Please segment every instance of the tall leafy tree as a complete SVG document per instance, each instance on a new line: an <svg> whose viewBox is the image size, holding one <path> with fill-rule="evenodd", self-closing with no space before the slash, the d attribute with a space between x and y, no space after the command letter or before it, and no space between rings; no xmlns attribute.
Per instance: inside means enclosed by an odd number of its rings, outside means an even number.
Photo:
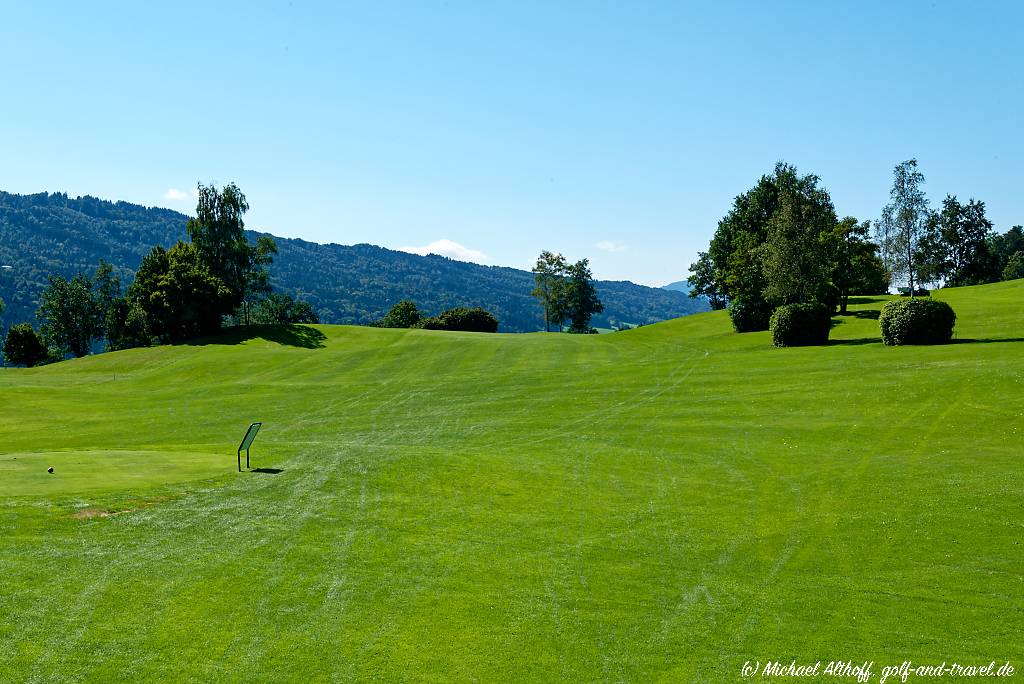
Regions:
<svg viewBox="0 0 1024 684"><path fill-rule="evenodd" d="M194 244L179 242L169 250L157 246L143 259L129 293L130 298L136 300L145 311L150 333L162 342L179 342L198 336L212 333L219 329L226 302L230 302L234 295L225 283L212 273Z"/></svg>
<svg viewBox="0 0 1024 684"><path fill-rule="evenodd" d="M232 182L220 189L213 185L207 186L200 183L197 187L198 198L195 217L187 222L186 229L197 254L211 274L218 277L231 294L227 303L232 309L241 304L246 287L246 276L250 266L250 246L245 236L243 216L250 207L243 192Z"/></svg>
<svg viewBox="0 0 1024 684"><path fill-rule="evenodd" d="M565 292L565 282L568 270L568 265L565 258L560 254L553 253L545 250L539 256L533 269L535 286L531 295L538 299L544 309L545 331L550 332L551 323L557 322L561 327L561 323L565 318L564 306Z"/></svg>
<svg viewBox="0 0 1024 684"><path fill-rule="evenodd" d="M103 336L104 312L93 290L93 280L80 273L69 280L59 276L50 276L48 287L42 292L37 316L42 323L41 334L48 347L61 357L70 354L80 358L88 353L93 342Z"/></svg>
<svg viewBox="0 0 1024 684"><path fill-rule="evenodd" d="M167 300L162 291L166 284L170 267L168 253L166 249L159 245L154 247L142 260L136 272L134 281L128 290L128 299L138 304L145 314L146 324L153 337L162 341L167 341L164 322L169 315L167 311L168 305Z"/></svg>
<svg viewBox="0 0 1024 684"><path fill-rule="evenodd" d="M992 223L986 217L984 203L970 199L966 205L959 202L955 196L947 194L940 212L932 214L928 220L926 235L922 242L922 249L925 255L923 262L926 269L922 275L929 280L942 280L949 286L977 284L998 278L994 257L990 250L989 239L992 233Z"/></svg>
<svg viewBox="0 0 1024 684"><path fill-rule="evenodd" d="M602 312L604 307L597 294L590 269L588 258L567 266L561 311L570 322L569 332L576 333L590 333L590 320L593 315Z"/></svg>
<svg viewBox="0 0 1024 684"><path fill-rule="evenodd" d="M763 175L754 187L735 198L731 209L719 222L707 252L715 289L730 300L739 298L752 303L763 301L766 282L763 266L763 254L770 221L780 206L780 190L796 173L795 168L779 161L771 175Z"/></svg>
<svg viewBox="0 0 1024 684"><path fill-rule="evenodd" d="M266 269L277 252L276 244L270 236L260 236L254 246L246 239L243 216L250 209L245 194L232 182L220 189L213 185L207 186L200 183L197 187L198 198L195 218L189 220L185 228L200 260L211 274L220 280L227 289L228 296L222 300L222 314L230 314L240 307L242 321L248 324L252 306L270 291L269 276Z"/></svg>
<svg viewBox="0 0 1024 684"><path fill-rule="evenodd" d="M719 222L709 247L691 267L694 295L707 295L714 305L721 306L728 300L734 327L745 330L766 329L773 304L806 299L816 293L828 270L827 246L820 240L835 227L835 212L827 192L818 186L819 180L815 175L800 176L794 166L779 161L771 174L763 175L754 187L735 198L731 209Z"/></svg>
<svg viewBox="0 0 1024 684"><path fill-rule="evenodd" d="M776 304L801 303L812 299L822 283L828 280L830 267L829 254L829 240L836 224L836 214L828 191L818 186L819 178L812 174L800 176L790 167L776 175L779 197L778 207L768 220L767 232L763 254L763 263L765 284L764 295L767 300Z"/></svg>
<svg viewBox="0 0 1024 684"><path fill-rule="evenodd" d="M142 313L137 303L129 302L124 296L119 278L114 273L112 265L102 259L99 266L93 276L93 295L97 306L101 333L106 339L108 350L116 350L149 344L144 330L144 321L140 317Z"/></svg>
<svg viewBox="0 0 1024 684"><path fill-rule="evenodd" d="M921 272L927 271L926 256L922 243L926 239L929 214L929 203L923 188L925 177L919 170L916 158L897 164L894 170L893 185L890 192L890 203L883 208L881 219L876 223L876 236L885 263L894 277L904 279L908 284L913 298L915 288L922 282Z"/></svg>

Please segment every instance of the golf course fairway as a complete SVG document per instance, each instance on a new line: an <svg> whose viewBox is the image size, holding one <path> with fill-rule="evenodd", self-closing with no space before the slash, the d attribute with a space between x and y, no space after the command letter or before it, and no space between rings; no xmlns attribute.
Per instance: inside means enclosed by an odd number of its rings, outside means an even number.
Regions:
<svg viewBox="0 0 1024 684"><path fill-rule="evenodd" d="M922 663L1024 664L1024 280L934 292L958 314L954 344L930 347L885 347L875 318L885 298L860 298L836 323L829 346L775 349L767 333L734 334L726 312L712 312L608 335L482 334L328 326L237 330L203 343L107 353L33 369L0 368L0 681L425 681L740 681L745 662L839 660ZM252 471L236 472L236 445L252 421L265 423L252 447Z"/></svg>

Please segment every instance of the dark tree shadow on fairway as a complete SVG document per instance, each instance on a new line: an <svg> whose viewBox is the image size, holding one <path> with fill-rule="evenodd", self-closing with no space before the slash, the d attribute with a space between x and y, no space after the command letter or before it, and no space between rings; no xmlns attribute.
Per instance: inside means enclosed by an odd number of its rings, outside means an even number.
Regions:
<svg viewBox="0 0 1024 684"><path fill-rule="evenodd" d="M827 344L828 346L849 345L861 345L877 343L881 343L882 341L880 337L868 337L866 338L842 339L830 339Z"/></svg>
<svg viewBox="0 0 1024 684"><path fill-rule="evenodd" d="M881 311L877 309L873 309L871 310L866 310L849 312L843 315L863 319L878 320L880 315Z"/></svg>
<svg viewBox="0 0 1024 684"><path fill-rule="evenodd" d="M191 340L185 343L194 346L217 345L235 345L251 339L261 339L283 345L311 349L323 348L326 337L321 331L307 325L295 324L285 324L283 325L261 325L239 326L227 328L217 335Z"/></svg>
<svg viewBox="0 0 1024 684"><path fill-rule="evenodd" d="M848 300L848 305L854 305L869 304L887 301L889 300L887 298L875 297L850 297Z"/></svg>
<svg viewBox="0 0 1024 684"><path fill-rule="evenodd" d="M280 468L254 468L248 472L254 473L271 474L275 475L284 471Z"/></svg>
<svg viewBox="0 0 1024 684"><path fill-rule="evenodd" d="M949 344L975 344L998 343L1013 343L1024 342L1024 338L1017 337L1015 338L957 338L950 340Z"/></svg>
<svg viewBox="0 0 1024 684"><path fill-rule="evenodd" d="M940 346L962 344L1012 343L1024 342L1024 338L1016 337L1018 338L963 338L951 339L949 342L937 344L911 345L897 345L900 346ZM840 339L831 339L827 342L829 346L840 345L860 345L876 343L882 343L882 339L879 337L872 338Z"/></svg>

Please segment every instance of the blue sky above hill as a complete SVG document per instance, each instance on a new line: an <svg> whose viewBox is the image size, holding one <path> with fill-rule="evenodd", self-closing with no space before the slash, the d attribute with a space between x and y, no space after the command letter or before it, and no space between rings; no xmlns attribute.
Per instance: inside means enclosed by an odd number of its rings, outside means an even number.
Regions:
<svg viewBox="0 0 1024 684"><path fill-rule="evenodd" d="M875 219L886 201L893 165L917 156L934 205L947 193L984 200L999 231L1024 221L1022 110L1024 6L1018 3L706 3L702 8L682 3L295 3L56 4L21 3L6 8L0 27L0 62L5 65L0 112L5 147L0 154L0 188L15 192L62 191L190 211L196 181L237 182L251 199L250 227L321 242L370 243L413 251L439 251L485 263L528 267L541 248L591 258L596 276L658 285L680 279L733 199L782 158L821 177L840 213Z"/></svg>

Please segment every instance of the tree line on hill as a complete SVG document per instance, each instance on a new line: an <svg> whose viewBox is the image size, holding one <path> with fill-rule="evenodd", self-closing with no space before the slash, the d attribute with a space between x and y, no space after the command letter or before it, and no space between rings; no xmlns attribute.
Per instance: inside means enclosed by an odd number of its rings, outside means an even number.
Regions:
<svg viewBox="0 0 1024 684"><path fill-rule="evenodd" d="M217 332L226 321L243 324L317 322L317 315L307 304L271 290L267 268L277 250L273 239L262 235L252 244L245 236L243 216L249 207L243 192L232 183L222 188L199 185L197 215L185 225L190 242L178 241L170 249L155 245L143 259L130 286L124 289L111 264L103 260L91 276L81 272L70 278L52 274L40 296L37 318L41 324L38 332L26 321L12 327L5 339L2 351L7 362L29 366L70 356L83 357L101 340L111 350L165 343L175 343Z"/></svg>
<svg viewBox="0 0 1024 684"><path fill-rule="evenodd" d="M13 326L4 340L3 355L8 362L29 367L45 362L87 355L101 340L109 350L180 342L218 332L225 321L236 324L265 323L318 323L318 316L309 304L272 290L268 269L278 251L274 238L259 234L253 244L248 240L242 217L250 207L238 186L230 184L221 189L199 184L196 217L185 223L189 242L179 240L169 249L156 245L144 256L130 285L125 289L111 264L102 260L92 276L80 272L70 278L52 274L41 294L36 317L41 323L38 331L27 321ZM591 315L602 310L586 259L570 266L563 257L546 252L541 256L546 269L536 277L543 285L547 321L570 319L572 332L588 332ZM496 333L499 319L481 307L452 307L432 316L423 315L411 300L402 300L373 325L381 326Z"/></svg>
<svg viewBox="0 0 1024 684"><path fill-rule="evenodd" d="M278 251L267 268L274 291L308 303L322 322L367 325L383 317L394 303L409 298L428 316L459 306L484 308L499 318L499 330L506 332L530 332L545 329L543 314L529 293L534 285L531 271L463 262L436 255L422 256L371 245L321 244L246 230L246 238L254 243L263 235L274 238ZM122 283L129 283L153 244L168 246L189 239L185 228L189 217L179 212L87 197L72 198L62 193L19 195L0 192L0 293L8 307L0 316L0 334L13 323L24 321L39 323L34 317L50 274L71 278L79 272L92 273L104 259ZM690 299L683 293L616 281L594 281L605 311L594 315L591 325L610 328L651 323L709 309L704 299Z"/></svg>
<svg viewBox="0 0 1024 684"><path fill-rule="evenodd" d="M839 219L830 196L815 174L800 175L794 166L781 162L750 190L736 197L730 211L722 218L708 248L691 267L690 297L705 296L715 309L728 308L734 326L738 332L769 329L772 313L780 306L817 303L845 314L851 294L885 294L894 278L906 283L911 297L920 292L921 285L960 286L1024 277L1024 242L1019 225L1001 235L994 232L992 224L985 216L985 203L971 199L965 204L948 194L940 211L931 211L922 188L924 179L913 159L896 166L890 201L875 224L850 217Z"/></svg>

